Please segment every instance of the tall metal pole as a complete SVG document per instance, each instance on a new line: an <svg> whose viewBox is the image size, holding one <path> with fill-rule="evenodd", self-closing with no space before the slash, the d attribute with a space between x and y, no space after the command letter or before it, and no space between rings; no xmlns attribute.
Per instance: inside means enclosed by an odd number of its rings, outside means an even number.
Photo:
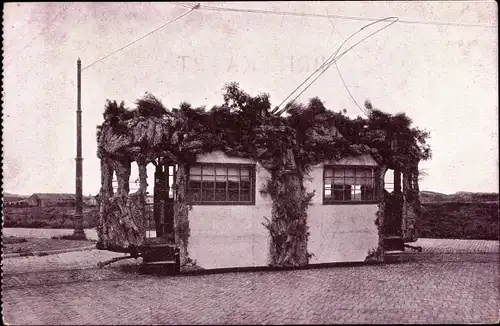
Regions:
<svg viewBox="0 0 500 326"><path fill-rule="evenodd" d="M82 128L81 117L81 61L78 57L77 64L77 127L77 142L76 165L76 193L75 197L76 201L75 206L75 212L76 226L73 234L73 238L82 239L86 238L83 227L83 212L82 177L82 139L81 132Z"/></svg>

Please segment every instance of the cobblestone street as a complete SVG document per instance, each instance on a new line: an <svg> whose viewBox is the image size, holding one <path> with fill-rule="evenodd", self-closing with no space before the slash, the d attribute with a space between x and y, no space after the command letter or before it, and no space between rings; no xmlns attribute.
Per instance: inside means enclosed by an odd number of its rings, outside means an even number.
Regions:
<svg viewBox="0 0 500 326"><path fill-rule="evenodd" d="M498 243L493 241L473 241L445 240L421 239L424 253L404 253L400 263L395 264L340 267L290 271L231 273L175 277L142 275L136 272L133 263L121 264L122 267L96 269L91 258L82 264L82 255L95 255L97 251L72 253L79 256L80 264L63 269L61 264L51 269L49 262L62 255L8 259L4 261L3 299L4 321L10 324L235 324L332 323L491 323L498 320L500 303L498 287ZM39 264L31 263L32 270L21 269L29 258L40 260Z"/></svg>

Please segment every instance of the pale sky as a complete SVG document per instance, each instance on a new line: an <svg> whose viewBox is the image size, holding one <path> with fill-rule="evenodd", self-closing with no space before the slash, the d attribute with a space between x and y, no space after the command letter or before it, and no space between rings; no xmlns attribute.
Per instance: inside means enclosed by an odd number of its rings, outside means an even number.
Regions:
<svg viewBox="0 0 500 326"><path fill-rule="evenodd" d="M154 94L170 109L185 100L196 106L222 104L222 86L234 80L249 94L269 93L273 107L278 104L331 54L350 35L369 22L364 20L276 15L244 12L208 11L203 6L376 18L395 16L404 21L440 22L491 26L487 27L451 26L398 22L357 46L338 61L345 83L360 106L368 98L376 108L391 113L404 112L413 119L414 125L431 132L433 160L420 164L427 174L420 184L421 189L449 193L460 191L498 192L498 48L497 5L495 1L446 2L203 2L201 8L82 72L83 152L83 194L98 193L100 186L99 160L96 156L96 125L100 124L106 99L124 101L129 107L146 92ZM8 3L4 5L3 45L4 55L3 96L3 191L25 194L36 192L75 192L76 124L76 61L79 56L84 67L189 10L171 3ZM328 108L337 111L345 108L350 116L361 114L342 83L336 70L333 66L298 99L303 102L318 95ZM133 170L132 179L138 175Z"/></svg>

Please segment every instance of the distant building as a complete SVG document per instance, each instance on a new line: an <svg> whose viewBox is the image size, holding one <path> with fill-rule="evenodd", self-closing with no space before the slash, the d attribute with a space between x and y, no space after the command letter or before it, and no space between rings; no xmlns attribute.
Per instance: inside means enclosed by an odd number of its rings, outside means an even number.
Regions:
<svg viewBox="0 0 500 326"><path fill-rule="evenodd" d="M29 206L27 199L22 199L24 200L10 201L5 201L4 204L7 207L24 207Z"/></svg>
<svg viewBox="0 0 500 326"><path fill-rule="evenodd" d="M44 207L51 206L70 205L74 205L76 200L74 194L55 193L35 193L27 199L29 206L35 206Z"/></svg>
<svg viewBox="0 0 500 326"><path fill-rule="evenodd" d="M90 206L97 206L98 202L97 201L97 195L95 196L89 195L91 196L84 196L83 200L85 205Z"/></svg>

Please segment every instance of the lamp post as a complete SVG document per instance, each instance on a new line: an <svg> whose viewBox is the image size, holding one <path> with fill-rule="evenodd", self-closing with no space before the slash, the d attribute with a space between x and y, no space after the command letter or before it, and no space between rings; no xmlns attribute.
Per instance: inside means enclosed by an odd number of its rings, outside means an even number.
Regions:
<svg viewBox="0 0 500 326"><path fill-rule="evenodd" d="M73 234L73 238L78 239L86 239L83 227L83 213L82 204L83 200L82 191L82 160L83 162L82 153L82 139L81 132L82 128L81 117L81 61L78 57L77 64L77 127L77 147L76 160L76 192L75 197L76 201L75 206L75 212L76 226Z"/></svg>

